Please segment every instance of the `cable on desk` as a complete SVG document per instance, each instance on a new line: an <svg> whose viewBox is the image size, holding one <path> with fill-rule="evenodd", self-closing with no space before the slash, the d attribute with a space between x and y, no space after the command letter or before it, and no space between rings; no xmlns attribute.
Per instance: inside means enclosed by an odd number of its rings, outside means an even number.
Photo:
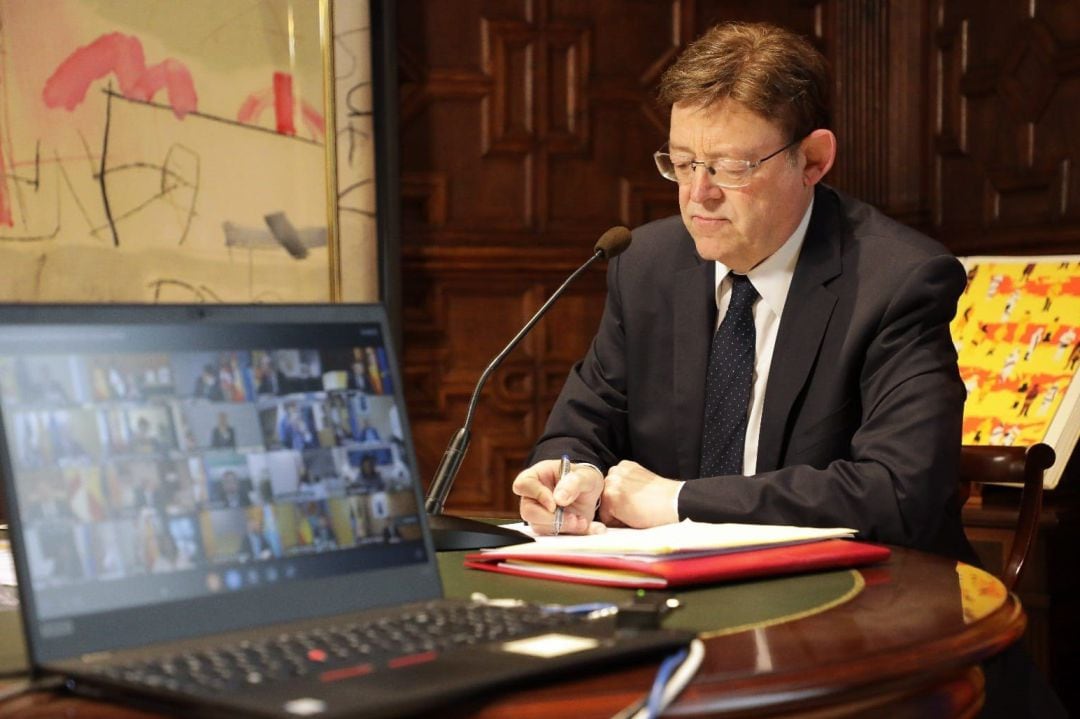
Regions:
<svg viewBox="0 0 1080 719"><path fill-rule="evenodd" d="M649 695L618 712L612 719L651 719L661 714L682 691L699 669L704 656L704 643L699 639L694 639L689 645L688 650L684 649L666 659L658 671ZM679 657L685 655L685 658L672 675L671 671ZM651 702L652 697L657 691L661 697L655 707Z"/></svg>
<svg viewBox="0 0 1080 719"><path fill-rule="evenodd" d="M688 657L689 649L684 648L665 658L658 670L649 694L645 709L647 716L651 718L658 717L662 710L663 693L674 672Z"/></svg>

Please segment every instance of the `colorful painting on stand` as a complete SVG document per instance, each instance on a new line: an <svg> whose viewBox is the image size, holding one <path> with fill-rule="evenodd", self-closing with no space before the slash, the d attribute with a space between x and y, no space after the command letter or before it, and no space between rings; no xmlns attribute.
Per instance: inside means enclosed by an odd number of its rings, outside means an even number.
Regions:
<svg viewBox="0 0 1080 719"><path fill-rule="evenodd" d="M1009 446L1023 446L1055 439L1048 437L1080 365L1080 257L961 257L968 272L968 283L950 329L959 353L960 372L968 392L965 408L963 443L967 444Z"/></svg>

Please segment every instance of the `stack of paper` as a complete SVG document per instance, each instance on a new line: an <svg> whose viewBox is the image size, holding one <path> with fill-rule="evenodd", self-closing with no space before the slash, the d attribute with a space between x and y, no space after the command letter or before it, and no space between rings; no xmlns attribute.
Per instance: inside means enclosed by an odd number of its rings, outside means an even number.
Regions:
<svg viewBox="0 0 1080 719"><path fill-rule="evenodd" d="M846 528L816 528L772 525L716 524L688 521L640 530L612 530L603 534L583 536L538 537L535 543L482 551L465 556L465 567L580 583L647 588L678 586L867 564L887 559L890 553L887 547L849 540L856 532Z"/></svg>

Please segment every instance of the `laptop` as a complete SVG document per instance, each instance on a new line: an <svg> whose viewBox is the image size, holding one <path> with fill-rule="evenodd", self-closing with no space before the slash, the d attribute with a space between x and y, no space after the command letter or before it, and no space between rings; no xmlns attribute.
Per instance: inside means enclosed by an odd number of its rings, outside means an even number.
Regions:
<svg viewBox="0 0 1080 719"><path fill-rule="evenodd" d="M688 632L621 629L614 618L579 617L532 607L506 609L443 598L397 363L385 314L381 305L228 306L19 305L0 308L0 461L28 653L33 671L64 676L67 689L191 715L288 717L393 716L414 714L531 680L662 653L689 642Z"/></svg>

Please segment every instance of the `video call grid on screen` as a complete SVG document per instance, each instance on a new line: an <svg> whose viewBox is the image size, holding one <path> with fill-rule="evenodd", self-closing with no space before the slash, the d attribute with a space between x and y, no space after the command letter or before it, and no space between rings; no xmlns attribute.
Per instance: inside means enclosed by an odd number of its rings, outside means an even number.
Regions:
<svg viewBox="0 0 1080 719"><path fill-rule="evenodd" d="M279 346L259 346L262 330L243 326L49 326L0 328L0 403L38 616L46 619L254 588L284 579L332 573L357 564L337 561L343 551L364 552L364 568L424 561L416 491L395 400L394 381L378 324L322 327L318 349L310 348L311 326L292 327L297 343L280 347L291 328L275 324L273 335Z"/></svg>

